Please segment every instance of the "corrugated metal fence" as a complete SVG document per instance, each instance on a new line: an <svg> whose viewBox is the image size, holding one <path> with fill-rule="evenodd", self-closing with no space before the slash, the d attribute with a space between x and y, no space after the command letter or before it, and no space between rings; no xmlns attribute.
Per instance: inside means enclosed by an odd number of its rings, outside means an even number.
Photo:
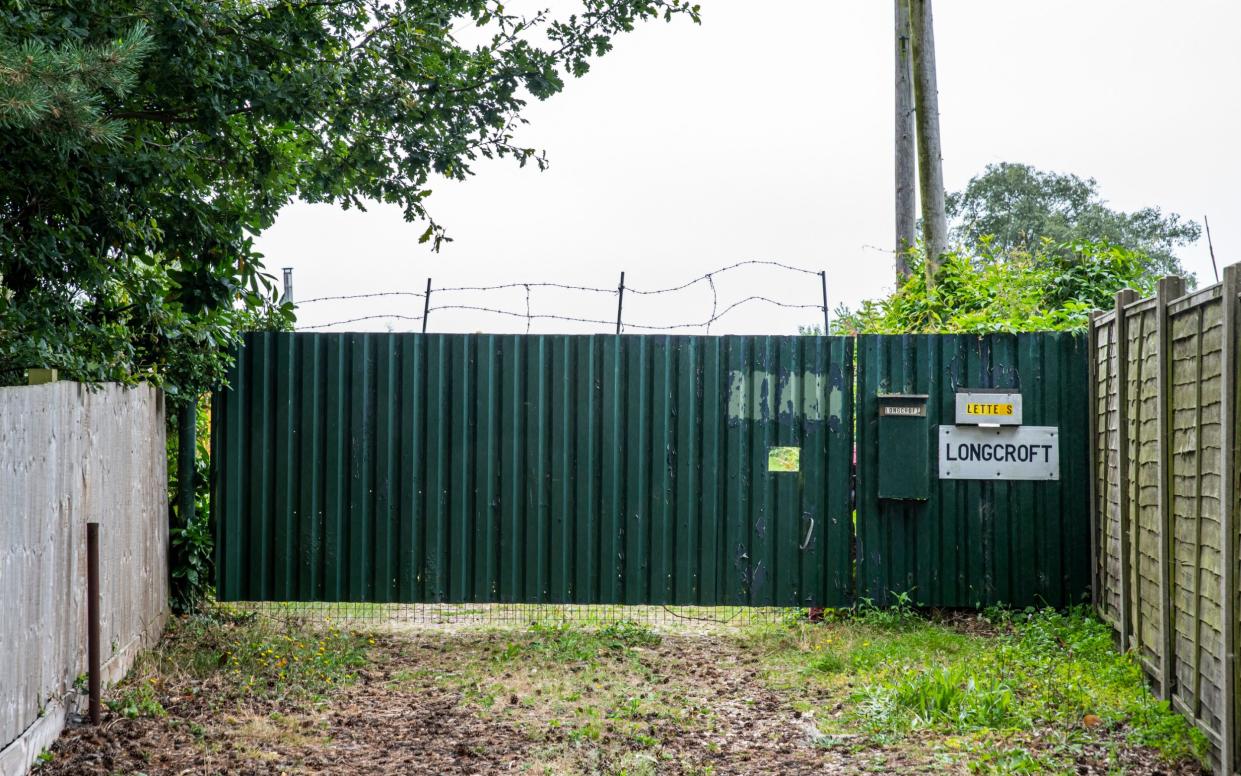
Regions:
<svg viewBox="0 0 1241 776"><path fill-rule="evenodd" d="M1058 607L1082 601L1089 588L1089 514L1087 452L1087 344L1084 336L1067 333L990 334L986 335L865 335L859 338L858 379L858 594L882 605L894 603L894 594L909 593L915 603L949 607L978 607L996 603ZM919 502L880 500L877 396L890 393L927 394L928 432L935 437L937 425L954 423L954 395L959 388L1010 388L1023 395L1025 424L1060 427L1060 480L1047 482L935 479L933 472L928 500ZM928 439L928 450L936 449L934 438Z"/></svg>
<svg viewBox="0 0 1241 776"><path fill-rule="evenodd" d="M1094 545L1098 548L1094 584L1097 610L1118 632L1122 648L1134 651L1163 696L1205 732L1213 743L1217 769L1231 774L1238 769L1238 701L1236 692L1238 620L1238 515L1241 510L1241 462L1238 455L1238 387L1241 377L1241 264L1226 268L1223 282L1187 295L1180 279L1164 278L1155 297L1139 300L1129 290L1117 295L1115 311L1094 318L1091 329Z"/></svg>
<svg viewBox="0 0 1241 776"><path fill-rule="evenodd" d="M218 593L222 600L298 600L412 602L457 601L794 605L837 606L851 601L852 532L849 491L852 432L853 340L837 337L568 336L260 333L248 336L230 378L232 389L215 395L213 445ZM778 446L800 447L799 472L768 472L769 449Z"/></svg>

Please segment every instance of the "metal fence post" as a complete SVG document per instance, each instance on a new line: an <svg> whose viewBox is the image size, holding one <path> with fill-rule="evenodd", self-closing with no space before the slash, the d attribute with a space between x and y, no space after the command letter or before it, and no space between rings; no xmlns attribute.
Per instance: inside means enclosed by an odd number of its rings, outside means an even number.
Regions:
<svg viewBox="0 0 1241 776"><path fill-rule="evenodd" d="M424 312L421 324L421 333L425 335L427 328L427 323L429 315L431 293L432 291L432 279L428 276L424 300Z"/></svg>
<svg viewBox="0 0 1241 776"><path fill-rule="evenodd" d="M621 334L622 328L623 297L625 288L625 272L620 272L620 279L618 287L618 302L616 326L616 335Z"/></svg>
<svg viewBox="0 0 1241 776"><path fill-rule="evenodd" d="M92 725L101 724L101 701L100 618L99 523L90 521L86 526L87 532L87 597L89 717Z"/></svg>

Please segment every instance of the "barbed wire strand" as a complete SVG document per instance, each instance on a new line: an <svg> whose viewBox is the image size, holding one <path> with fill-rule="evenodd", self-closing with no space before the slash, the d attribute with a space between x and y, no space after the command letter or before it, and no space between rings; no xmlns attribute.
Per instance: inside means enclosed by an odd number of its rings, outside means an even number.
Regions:
<svg viewBox="0 0 1241 776"><path fill-rule="evenodd" d="M735 263L707 273L680 285L666 288L643 290L627 286L625 290L636 294L647 295L669 293L682 290L708 279L712 276L750 265L770 266L802 274L817 276L817 272L769 260L752 259Z"/></svg>
<svg viewBox="0 0 1241 776"><path fill-rule="evenodd" d="M711 320L708 321L706 328L706 333L710 334L710 325L716 315L718 298L713 278L709 274L707 278L712 294L712 303Z"/></svg>

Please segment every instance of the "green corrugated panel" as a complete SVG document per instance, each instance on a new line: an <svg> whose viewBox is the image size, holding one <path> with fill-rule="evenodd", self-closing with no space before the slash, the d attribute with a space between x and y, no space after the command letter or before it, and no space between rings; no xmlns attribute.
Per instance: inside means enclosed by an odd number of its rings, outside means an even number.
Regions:
<svg viewBox="0 0 1241 776"><path fill-rule="evenodd" d="M841 605L851 601L852 526L849 513L852 341L841 338L788 337L550 336L259 333L248 336L230 376L231 389L216 394L213 417L213 477L219 595L222 600L485 601L793 605ZM800 472L768 473L768 448L774 445L801 447Z"/></svg>
<svg viewBox="0 0 1241 776"><path fill-rule="evenodd" d="M1065 333L1036 334L865 336L859 337L858 380L858 595L880 603L893 603L895 593L910 592L914 601L930 606L965 607L993 604L1061 606L1082 601L1089 588L1089 530L1087 472L1086 340L1081 336ZM954 423L954 395L957 388L1018 388L1023 396L1024 424L1060 427L1060 481L1052 482L938 480L937 425ZM928 393L928 452L933 481L927 502L881 501L877 494L877 395L883 393Z"/></svg>

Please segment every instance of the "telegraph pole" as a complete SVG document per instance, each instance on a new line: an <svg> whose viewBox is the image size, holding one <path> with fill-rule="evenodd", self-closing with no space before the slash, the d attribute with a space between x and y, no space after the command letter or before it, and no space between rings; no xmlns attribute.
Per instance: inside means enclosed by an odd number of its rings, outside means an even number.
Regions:
<svg viewBox="0 0 1241 776"><path fill-rule="evenodd" d="M916 214L916 169L911 44L908 0L894 0L895 12L895 258L895 272L898 285L911 275L906 252L915 244Z"/></svg>
<svg viewBox="0 0 1241 776"><path fill-rule="evenodd" d="M908 0L912 47L912 65L918 162L919 191L921 202L922 228L928 280L932 282L947 248L947 231L944 188L942 173L942 152L940 135L932 10L931 0Z"/></svg>

